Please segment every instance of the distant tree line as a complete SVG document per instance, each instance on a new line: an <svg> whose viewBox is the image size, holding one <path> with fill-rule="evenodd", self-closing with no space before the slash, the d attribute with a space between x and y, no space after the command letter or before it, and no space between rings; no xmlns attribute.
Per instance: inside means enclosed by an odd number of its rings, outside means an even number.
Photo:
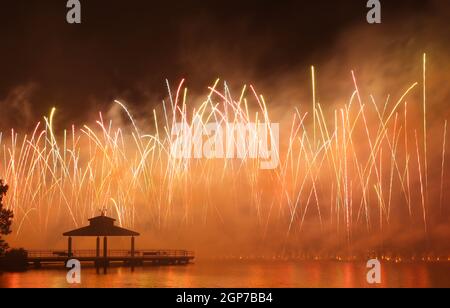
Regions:
<svg viewBox="0 0 450 308"><path fill-rule="evenodd" d="M13 212L5 207L3 203L3 199L6 195L10 186L4 184L4 180L0 180L0 256L3 256L9 247L9 246L2 238L2 236L5 236L11 233L11 228L13 216Z"/></svg>

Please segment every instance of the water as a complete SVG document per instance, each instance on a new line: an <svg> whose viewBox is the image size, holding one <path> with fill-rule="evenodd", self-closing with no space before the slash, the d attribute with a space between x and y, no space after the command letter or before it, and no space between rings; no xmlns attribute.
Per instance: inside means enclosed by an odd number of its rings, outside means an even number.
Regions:
<svg viewBox="0 0 450 308"><path fill-rule="evenodd" d="M77 287L91 287L95 288L114 287L143 287L148 288L155 287L172 288L179 287L183 288L190 287L222 287L227 288L232 287L243 288L252 287L285 288L304 287L308 288L323 287L370 287L366 281L367 270L365 264L357 262L353 263L320 261L315 262L283 261L200 261L195 264L184 266L152 267L136 268L133 273L130 268L110 268L107 275L97 275L94 268L87 267L82 269L82 283ZM385 263L382 267L382 283L379 287L421 288L434 287L450 287L450 263ZM6 273L0 274L0 287L4 288L33 287L58 288L72 287L66 283L66 271L60 268L33 270L23 273Z"/></svg>

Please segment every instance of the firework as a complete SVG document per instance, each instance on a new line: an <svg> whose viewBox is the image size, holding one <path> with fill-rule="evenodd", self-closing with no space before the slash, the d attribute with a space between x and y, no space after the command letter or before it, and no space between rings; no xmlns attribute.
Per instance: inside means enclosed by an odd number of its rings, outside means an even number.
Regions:
<svg viewBox="0 0 450 308"><path fill-rule="evenodd" d="M193 136L196 124L203 128L209 123L263 123L270 127L272 116L263 96L258 94L253 86L244 86L237 99L233 99L230 88L224 83L223 91L219 90L220 81L216 80L202 104L190 106L183 79L174 93L168 82L168 99L158 108L152 110L151 127L142 130L124 103L115 101L129 120L130 126L118 127L111 121L106 122L101 112L95 126L71 127L68 131L54 132L53 120L57 113L54 108L43 123L38 123L31 135L20 136L13 129L9 135L0 135L1 152L0 175L7 180L11 188L8 205L15 213L17 227L15 231L19 238L24 229L42 232L56 228L61 220L76 227L105 207L117 218L120 225L129 226L150 224L158 229L170 228L181 225L207 224L211 220L221 224L240 219L261 231L262 237L275 228L287 237L301 235L307 226L315 225L320 230L333 230L344 237L347 243L351 243L356 231L363 230L367 233L379 233L396 223L416 225L419 218L424 231L428 229L429 222L428 193L429 173L426 113L426 59L424 55L423 106L423 128L411 126L406 100L419 84L414 83L392 104L389 96L381 109L373 95L366 101L361 94L355 74L352 72L354 91L347 102L334 108L325 108L316 99L316 69L312 67L313 106L311 112L307 106L294 108L288 122L284 114L281 124L290 135L283 135L279 151L280 167L270 171L258 169L260 161L246 152L243 159L198 159L176 158L170 155L174 142L171 129L179 122ZM447 125L445 121L441 168L439 175L441 212L444 198ZM415 137L415 152L409 153L409 138ZM418 132L423 130L423 154ZM241 216L244 208L248 216ZM414 155L417 159L417 166L413 162Z"/></svg>

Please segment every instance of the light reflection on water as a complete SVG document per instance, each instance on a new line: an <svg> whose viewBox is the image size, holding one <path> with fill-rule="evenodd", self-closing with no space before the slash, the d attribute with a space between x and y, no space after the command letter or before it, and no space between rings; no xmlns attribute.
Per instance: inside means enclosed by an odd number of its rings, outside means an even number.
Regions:
<svg viewBox="0 0 450 308"><path fill-rule="evenodd" d="M295 261L201 261L188 266L148 267L138 267L133 272L128 268L110 268L107 275L97 275L94 268L86 267L82 269L82 284L78 287L92 287L96 288L113 287L154 287L173 288L208 287L212 288L221 287L227 288L232 287L240 288L255 287L279 288L284 287L288 288L299 287L313 288L320 287L372 287L366 283L367 270L364 263L354 262L355 263L324 261L309 261L305 262ZM415 288L438 287L450 287L450 263L384 263L382 267L382 284L378 287L411 287ZM0 274L0 287L24 288L35 287L55 288L62 287L72 287L66 283L66 271L59 268L34 270L23 273L6 273Z"/></svg>

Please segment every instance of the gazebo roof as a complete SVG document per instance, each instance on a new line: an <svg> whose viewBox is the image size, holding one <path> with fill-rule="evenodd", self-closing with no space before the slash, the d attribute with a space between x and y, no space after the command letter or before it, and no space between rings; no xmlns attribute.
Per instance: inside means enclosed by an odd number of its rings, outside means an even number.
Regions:
<svg viewBox="0 0 450 308"><path fill-rule="evenodd" d="M89 219L89 226L88 226L75 230L64 233L63 236L72 237L93 237L102 236L121 237L139 236L140 234L136 232L119 227L114 225L115 219L103 215Z"/></svg>

